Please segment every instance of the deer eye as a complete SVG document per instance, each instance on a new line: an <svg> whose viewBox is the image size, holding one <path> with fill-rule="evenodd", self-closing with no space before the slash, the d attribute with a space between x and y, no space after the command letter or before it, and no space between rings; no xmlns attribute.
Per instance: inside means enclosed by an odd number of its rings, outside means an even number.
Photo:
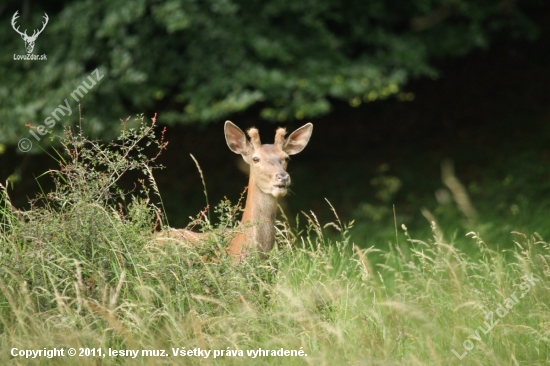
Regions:
<svg viewBox="0 0 550 366"><path fill-rule="evenodd" d="M254 157L252 160L256 163L257 163L261 160L257 157Z"/></svg>

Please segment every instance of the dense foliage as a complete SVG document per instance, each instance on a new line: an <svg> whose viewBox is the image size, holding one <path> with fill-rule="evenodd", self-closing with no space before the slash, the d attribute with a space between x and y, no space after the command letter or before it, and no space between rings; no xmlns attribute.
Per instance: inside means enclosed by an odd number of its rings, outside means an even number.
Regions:
<svg viewBox="0 0 550 366"><path fill-rule="evenodd" d="M512 1L442 0L374 0L365 2L292 0L248 1L236 0L180 1L133 0L129 1L87 0L31 3L31 8L18 9L20 5L8 4L0 12L5 29L0 35L4 56L0 60L0 99L0 143L13 143L28 134L27 124L38 127L61 105L68 103L76 112L78 98L86 111L86 129L96 136L110 136L120 128L116 118L139 112L161 112L163 123L214 121L257 104L261 117L279 122L322 115L330 111L330 98L348 101L352 106L393 96L401 100L411 99L413 95L401 91L408 79L423 75L436 76L437 72L429 63L436 57L462 55L477 47L487 47L496 31L507 29L507 34L533 36L536 32L535 27ZM46 61L15 61L12 56L26 53L20 36L7 26L16 10L21 12L16 24L29 32L40 27L45 11L50 21L35 42L34 55L47 55ZM80 98L70 96L97 69L103 77ZM75 114L57 120L54 130L70 123Z"/></svg>
<svg viewBox="0 0 550 366"><path fill-rule="evenodd" d="M153 125L138 118L133 128L126 122L117 140L102 145L68 129L57 154L61 169L48 171L39 181L53 177L55 189L41 193L28 211L14 209L6 186L0 185L0 364L111 365L221 364L328 365L452 365L456 364L489 365L546 365L550 362L548 327L550 296L549 278L550 244L537 234L507 233L505 239L514 242L514 248L487 244L480 234L472 231L453 240L432 222L433 237L424 241L411 238L405 225L377 241L377 247L362 248L365 242L351 243L349 234L352 224L346 225L337 219L322 226L314 212L304 213L307 225L289 226L287 218L277 224L277 247L265 261L253 256L235 264L225 253L239 207L232 207L227 200L218 205L219 226L200 215L194 223L210 235L196 246L154 237L152 231L165 218L157 205L159 194L152 171L156 166L156 152L164 149L163 135L155 136ZM129 192L119 187L119 177L138 172L134 191ZM118 354L118 350L135 350L133 357ZM206 352L202 357L188 353L199 348ZM328 230L336 230L339 236L331 238Z"/></svg>

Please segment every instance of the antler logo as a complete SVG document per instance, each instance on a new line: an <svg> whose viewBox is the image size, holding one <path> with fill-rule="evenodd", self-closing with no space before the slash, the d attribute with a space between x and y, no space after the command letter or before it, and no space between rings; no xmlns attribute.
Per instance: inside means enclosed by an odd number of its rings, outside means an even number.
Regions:
<svg viewBox="0 0 550 366"><path fill-rule="evenodd" d="M12 19L11 23L14 30L21 35L25 43L25 47L28 54L32 53L36 40L40 33L43 31L47 24L49 19L46 13L44 15L45 22L42 23L42 28L38 31L35 29L31 37L26 34L27 30L23 32L19 31L19 25L16 29L16 20L19 16L17 10Z"/></svg>

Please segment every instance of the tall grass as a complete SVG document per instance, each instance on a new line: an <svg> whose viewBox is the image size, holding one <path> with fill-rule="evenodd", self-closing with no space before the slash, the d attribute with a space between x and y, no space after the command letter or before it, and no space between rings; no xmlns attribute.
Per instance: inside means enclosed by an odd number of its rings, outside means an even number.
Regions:
<svg viewBox="0 0 550 366"><path fill-rule="evenodd" d="M191 247L176 241L156 241L153 228L167 225L160 206L152 205L159 200L153 176L154 158L146 158L146 146L164 147L162 139L155 138L153 127L140 120L137 129L124 128L121 138L112 144L102 145L69 132L59 153L60 170L46 173L54 180L56 189L39 196L29 211L21 212L11 206L6 187L0 189L0 364L63 364L86 365L109 364L202 364L433 365L541 365L550 363L549 342L550 245L537 235L510 234L517 246L509 251L495 251L473 232L450 243L433 224L433 237L420 240L409 237L406 227L401 227L387 251L350 242L351 225L336 220L323 226L312 212L305 214L305 227L290 227L287 219L278 223L277 246L267 260L251 259L235 265L223 251L234 227L239 208L224 200L215 210L220 220L215 224L200 214L192 225L210 235L201 245ZM12 349L33 350L71 347L77 349L77 356L29 359L11 356ZM165 350L168 356L78 356L81 348L109 350ZM118 187L119 176L131 171L140 171L135 191L127 192ZM272 351L283 350L303 351L303 356L260 355L254 358L246 352L260 349ZM181 350L211 350L209 357L181 356ZM491 331L484 325L490 312L497 323ZM501 318L496 311L502 303L510 307ZM513 295L519 300L513 305L508 299ZM337 229L339 236L326 234ZM467 252L457 249L470 246Z"/></svg>

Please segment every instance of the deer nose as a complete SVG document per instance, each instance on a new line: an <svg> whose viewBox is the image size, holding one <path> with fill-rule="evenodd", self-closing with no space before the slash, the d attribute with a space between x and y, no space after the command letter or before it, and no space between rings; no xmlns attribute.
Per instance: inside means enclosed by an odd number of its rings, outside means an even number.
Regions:
<svg viewBox="0 0 550 366"><path fill-rule="evenodd" d="M285 185L289 183L290 181L290 177L288 173L285 172L281 173L275 174L278 181Z"/></svg>

